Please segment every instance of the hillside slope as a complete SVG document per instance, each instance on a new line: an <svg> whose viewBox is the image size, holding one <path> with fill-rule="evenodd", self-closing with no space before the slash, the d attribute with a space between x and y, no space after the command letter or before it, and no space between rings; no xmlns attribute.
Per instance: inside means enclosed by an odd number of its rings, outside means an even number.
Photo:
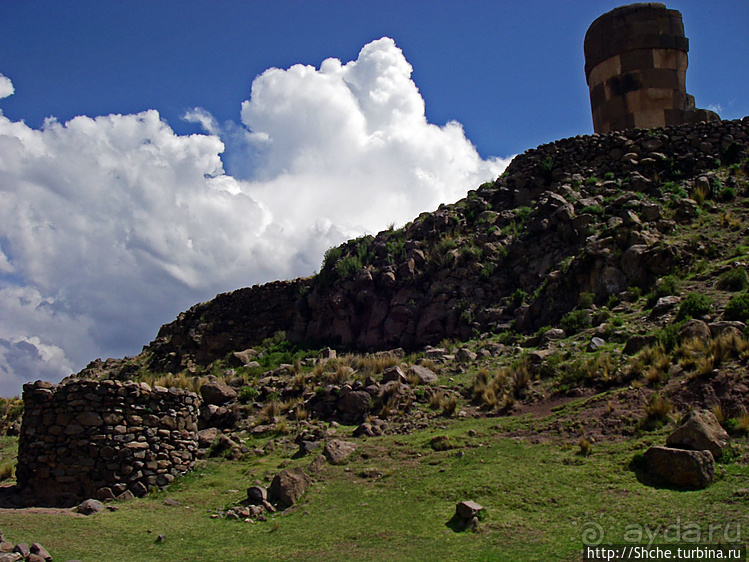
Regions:
<svg viewBox="0 0 749 562"><path fill-rule="evenodd" d="M282 330L292 342L368 351L401 347L412 351L448 338L466 339L478 334L511 330L526 333L555 324L578 304L580 294L590 293L598 306L636 286L645 294L658 278L675 271L686 273L700 260L745 243L735 225L720 230L727 236L725 250L714 248L715 239L704 243L682 235L704 212L730 214L743 222L749 136L749 118L738 121L724 121L650 130L634 130L566 139L530 150L515 158L503 176L470 192L464 200L421 215L406 226L353 240L328 251L319 274L309 278L276 282L219 295L211 301L195 306L161 329L137 360L96 362L81 374L125 369L120 378L142 367L161 373L204 367L234 351L245 349Z"/></svg>

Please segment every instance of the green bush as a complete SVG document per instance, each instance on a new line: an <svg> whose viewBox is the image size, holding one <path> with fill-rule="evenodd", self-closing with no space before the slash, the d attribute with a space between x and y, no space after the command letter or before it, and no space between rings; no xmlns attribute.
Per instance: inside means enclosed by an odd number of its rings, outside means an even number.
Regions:
<svg viewBox="0 0 749 562"><path fill-rule="evenodd" d="M595 296L593 293L585 292L580 293L578 300L578 309L589 309L593 305Z"/></svg>
<svg viewBox="0 0 749 562"><path fill-rule="evenodd" d="M680 292L678 285L678 281L676 277L672 275L669 275L658 280L654 289L648 294L646 306L650 308L654 306L660 298L673 295L678 296Z"/></svg>
<svg viewBox="0 0 749 562"><path fill-rule="evenodd" d="M691 293L681 302L677 316L677 320L702 317L710 312L712 308L712 302L709 296L703 294Z"/></svg>
<svg viewBox="0 0 749 562"><path fill-rule="evenodd" d="M546 182L549 183L553 180L553 173L555 162L553 156L548 156L541 162L539 166L541 175Z"/></svg>
<svg viewBox="0 0 749 562"><path fill-rule="evenodd" d="M362 269L363 265L361 259L357 256L350 255L343 258L336 262L335 266L335 270L338 274L340 278L344 279L352 277Z"/></svg>
<svg viewBox="0 0 749 562"><path fill-rule="evenodd" d="M718 288L733 292L745 291L749 287L749 279L747 275L745 267L737 267L726 272L720 275L717 284Z"/></svg>
<svg viewBox="0 0 749 562"><path fill-rule="evenodd" d="M749 320L749 293L742 293L731 298L731 299L726 305L724 311L724 318L727 320L735 320L745 322Z"/></svg>
<svg viewBox="0 0 749 562"><path fill-rule="evenodd" d="M590 327L592 322L590 313L587 311L578 309L567 314L561 319L560 323L562 327L568 335L574 334Z"/></svg>
<svg viewBox="0 0 749 562"><path fill-rule="evenodd" d="M244 403L248 403L254 401L257 397L259 393L257 388L252 386L243 387L239 393L238 398L239 402Z"/></svg>

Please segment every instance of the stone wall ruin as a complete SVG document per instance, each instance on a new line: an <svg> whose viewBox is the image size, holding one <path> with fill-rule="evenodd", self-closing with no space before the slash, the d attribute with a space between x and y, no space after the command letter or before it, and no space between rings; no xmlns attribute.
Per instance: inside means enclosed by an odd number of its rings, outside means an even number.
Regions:
<svg viewBox="0 0 749 562"><path fill-rule="evenodd" d="M72 506L86 498L110 499L145 495L150 488L165 486L194 466L197 452L197 424L200 400L196 394L175 388L151 387L144 383L111 381L69 380L57 385L40 381L24 385L23 398L25 407L19 443L17 474L18 489L32 505Z"/></svg>

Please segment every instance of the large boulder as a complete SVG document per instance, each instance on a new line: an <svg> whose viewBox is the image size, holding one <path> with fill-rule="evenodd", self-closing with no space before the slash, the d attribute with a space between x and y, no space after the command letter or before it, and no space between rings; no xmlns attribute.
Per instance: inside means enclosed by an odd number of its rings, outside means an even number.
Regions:
<svg viewBox="0 0 749 562"><path fill-rule="evenodd" d="M713 480L715 476L715 465L713 455L708 451L698 451L672 448L660 446L653 446L645 452L644 457L647 473L660 481L677 487L693 489L702 489L708 486Z"/></svg>
<svg viewBox="0 0 749 562"><path fill-rule="evenodd" d="M209 405L223 405L237 398L237 394L235 390L222 381L215 380L207 382L201 386L200 391L201 396L204 402Z"/></svg>
<svg viewBox="0 0 749 562"><path fill-rule="evenodd" d="M270 501L278 504L282 507L290 507L297 503L308 487L311 481L309 477L299 468L293 468L283 470L274 477L268 490L268 497Z"/></svg>
<svg viewBox="0 0 749 562"><path fill-rule="evenodd" d="M715 415L707 410L693 410L688 413L683 422L667 439L666 443L670 447L694 450L709 450L716 459L722 456L724 448L728 445L730 438L726 431L722 428Z"/></svg>

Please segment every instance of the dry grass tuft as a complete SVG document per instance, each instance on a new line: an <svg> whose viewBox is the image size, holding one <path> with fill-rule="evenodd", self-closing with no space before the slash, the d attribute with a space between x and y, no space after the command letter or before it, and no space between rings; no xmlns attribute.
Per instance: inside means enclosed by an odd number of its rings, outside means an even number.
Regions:
<svg viewBox="0 0 749 562"><path fill-rule="evenodd" d="M15 463L7 462L0 465L0 481L11 479L15 477Z"/></svg>
<svg viewBox="0 0 749 562"><path fill-rule="evenodd" d="M282 412L281 404L277 400L273 400L266 403L260 411L258 415L261 422L266 423L275 423L281 414Z"/></svg>
<svg viewBox="0 0 749 562"><path fill-rule="evenodd" d="M197 393L199 393L201 386L208 380L207 377L201 377L189 375L184 371L176 375L170 372L153 380L152 386L162 386L168 388L174 387L179 388Z"/></svg>

